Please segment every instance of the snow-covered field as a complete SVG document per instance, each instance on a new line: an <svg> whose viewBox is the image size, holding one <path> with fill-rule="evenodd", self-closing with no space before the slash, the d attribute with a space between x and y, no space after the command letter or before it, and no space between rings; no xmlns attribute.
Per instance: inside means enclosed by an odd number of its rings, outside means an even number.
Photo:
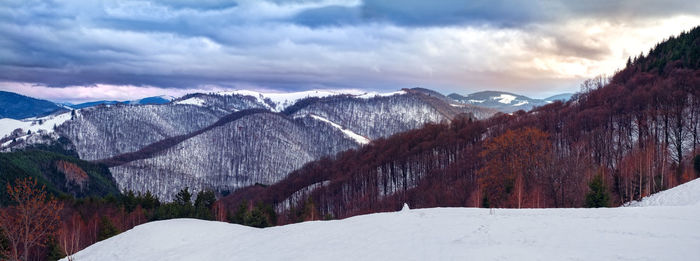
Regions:
<svg viewBox="0 0 700 261"><path fill-rule="evenodd" d="M645 207L628 207L601 209L503 209L443 208L409 210L360 216L338 221L317 221L263 229L258 229L225 223L183 219L148 223L92 246L75 255L75 260L700 260L700 180L696 180L644 200L639 205Z"/></svg>

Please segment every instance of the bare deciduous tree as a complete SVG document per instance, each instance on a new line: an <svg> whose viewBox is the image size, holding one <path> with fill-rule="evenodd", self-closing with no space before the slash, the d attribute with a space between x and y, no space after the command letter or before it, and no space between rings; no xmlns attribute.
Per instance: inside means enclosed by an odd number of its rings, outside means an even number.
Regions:
<svg viewBox="0 0 700 261"><path fill-rule="evenodd" d="M55 233L59 223L59 212L62 208L62 204L52 197L48 197L44 186L39 187L36 180L30 178L16 180L15 185L7 184L7 191L10 198L16 205L9 207L0 213L0 225L5 233L10 245L10 249L5 254L11 260L29 260L29 254L31 249L36 246L44 246L47 240L49 235Z"/></svg>

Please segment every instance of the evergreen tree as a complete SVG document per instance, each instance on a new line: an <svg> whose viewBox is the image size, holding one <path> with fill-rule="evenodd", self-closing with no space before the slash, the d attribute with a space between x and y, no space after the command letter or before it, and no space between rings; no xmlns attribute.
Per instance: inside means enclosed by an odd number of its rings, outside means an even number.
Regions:
<svg viewBox="0 0 700 261"><path fill-rule="evenodd" d="M138 204L136 197L133 192L134 191L127 191L122 198L122 203L124 207L125 210L129 213L130 213L135 209Z"/></svg>
<svg viewBox="0 0 700 261"><path fill-rule="evenodd" d="M66 256L65 254L58 243L55 237L51 236L50 235L48 241L47 239L46 247L48 251L46 258L46 260L54 261L59 260Z"/></svg>
<svg viewBox="0 0 700 261"><path fill-rule="evenodd" d="M154 197L150 191L147 191L145 195L141 196L140 197L140 202L141 206L145 209L153 209L157 208L160 204L159 200L155 197Z"/></svg>
<svg viewBox="0 0 700 261"><path fill-rule="evenodd" d="M700 175L700 155L696 155L694 158L694 168L696 172L696 174Z"/></svg>
<svg viewBox="0 0 700 261"><path fill-rule="evenodd" d="M203 190L198 193L195 202L195 207L198 208L202 207L207 209L211 209L216 200L216 197L214 192L209 190Z"/></svg>
<svg viewBox="0 0 700 261"><path fill-rule="evenodd" d="M229 222L237 224L245 225L248 218L247 216L249 215L247 204L243 201L239 206L237 210L233 213L233 215L228 218Z"/></svg>
<svg viewBox="0 0 700 261"><path fill-rule="evenodd" d="M605 186L601 174L596 175L589 185L590 190L586 197L586 201L585 206L589 208L609 207L609 201L610 197Z"/></svg>
<svg viewBox="0 0 700 261"><path fill-rule="evenodd" d="M98 241L102 241L103 240L119 234L118 230L107 216L102 216L101 220L100 221L100 229L98 235Z"/></svg>
<svg viewBox="0 0 700 261"><path fill-rule="evenodd" d="M182 189L176 194L174 202L178 204L183 206L192 204L191 198L192 196L188 189L188 187L186 187Z"/></svg>
<svg viewBox="0 0 700 261"><path fill-rule="evenodd" d="M214 218L212 207L216 200L215 192L207 190L208 191L200 191L197 195L194 206L196 213L196 218L208 220L213 220Z"/></svg>

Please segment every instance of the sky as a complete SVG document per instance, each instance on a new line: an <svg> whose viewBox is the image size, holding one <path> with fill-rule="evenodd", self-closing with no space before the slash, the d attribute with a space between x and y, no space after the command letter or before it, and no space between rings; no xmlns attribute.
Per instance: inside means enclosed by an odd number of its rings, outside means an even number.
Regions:
<svg viewBox="0 0 700 261"><path fill-rule="evenodd" d="M646 52L658 42L700 25L700 6L696 1L610 0L567 1L561 0L515 1L511 0L471 1L443 0L438 1L418 0L182 0L145 1L117 0L1 0L0 7L0 89L54 101L79 102L106 99L124 100L159 95L178 96L193 92L207 92L236 89L284 92L318 89L358 89L372 91L394 91L402 88L423 87L447 93L465 94L485 90L500 90L541 98L564 92L576 92L583 80L604 74L609 75L624 66L628 57Z"/></svg>

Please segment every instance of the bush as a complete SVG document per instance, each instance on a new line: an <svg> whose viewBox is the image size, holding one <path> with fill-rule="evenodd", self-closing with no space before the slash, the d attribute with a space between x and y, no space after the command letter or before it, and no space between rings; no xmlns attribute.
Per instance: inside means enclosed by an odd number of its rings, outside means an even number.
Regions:
<svg viewBox="0 0 700 261"><path fill-rule="evenodd" d="M610 197L608 193L602 178L602 175L598 174L600 175L596 175L589 185L590 192L586 196L586 200L585 207L591 208L608 207L609 205L609 201Z"/></svg>

